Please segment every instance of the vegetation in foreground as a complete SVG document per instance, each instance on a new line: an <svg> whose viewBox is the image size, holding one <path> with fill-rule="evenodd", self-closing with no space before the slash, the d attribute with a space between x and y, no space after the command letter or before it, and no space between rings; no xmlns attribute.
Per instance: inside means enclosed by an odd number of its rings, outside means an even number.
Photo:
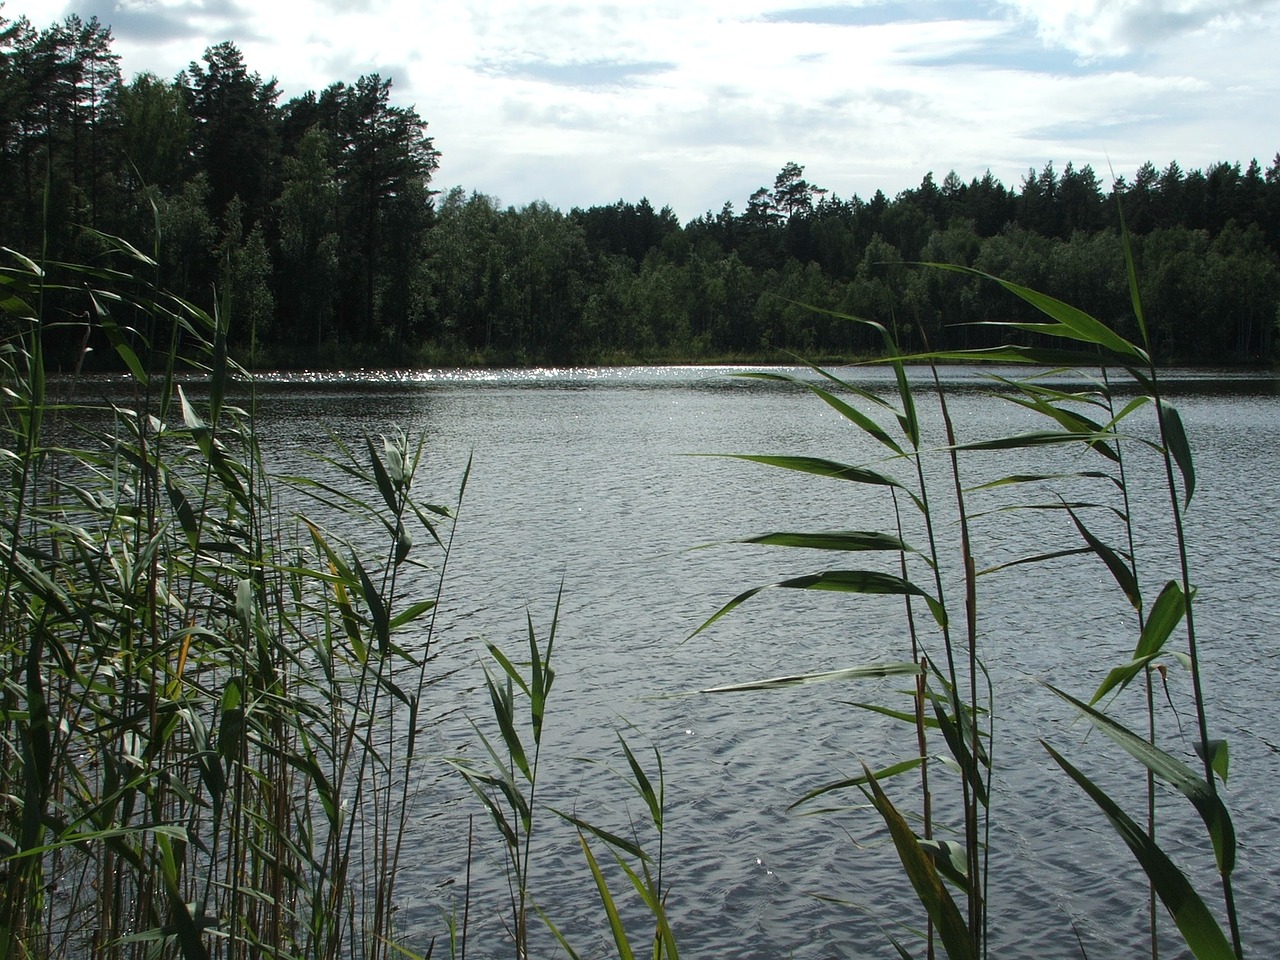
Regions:
<svg viewBox="0 0 1280 960"><path fill-rule="evenodd" d="M0 274L9 331L0 356L5 396L0 453L6 467L0 510L0 654L5 664L0 723L0 960L89 955L107 957L392 957L405 953L395 922L406 823L417 797L423 749L440 709L431 695L440 596L457 509L418 499L422 444L401 435L344 446L300 487L333 525L310 516L283 517L254 436L255 409L225 403L231 363L224 312L209 313L137 277L156 264L128 245L99 234L134 270L40 264L16 255ZM882 490L897 505L895 530L766 533L756 543L884 559L883 565L822 572L772 586L902 596L911 643L895 664L721 688L717 692L899 673L915 680L906 702L869 708L903 721L911 746L901 762L841 779L803 799L857 788L878 813L922 906L920 940L893 940L900 956L987 957L992 756L998 739L978 617L981 576L966 454L1060 444L1082 447L1097 466L1074 475L990 477L984 488L1045 490L1018 507L1056 512L1079 539L1016 565L1074 556L1102 565L1133 610L1132 643L1096 691L1052 691L1135 759L1149 802L1135 819L1053 744L1045 750L1116 828L1150 879L1153 957L1164 910L1197 959L1242 957L1243 937L1232 898L1235 834L1219 792L1229 754L1208 728L1182 519L1195 493L1194 461L1177 413L1162 395L1129 262L1139 346L1075 309L1009 282L1002 285L1046 317L1030 333L1059 341L1066 349L1000 348L982 358L1101 370L1094 390L1065 393L1038 379L1001 383L1013 401L1047 418L1043 432L969 442L955 435L941 388L936 399L945 432L940 482L896 343L883 326L867 323L893 359L898 395L886 400L830 376L800 384L881 445L903 472L785 455L743 458ZM564 816L577 830L584 863L599 896L601 922L619 956L676 957L677 933L666 911L662 845L665 787L660 758L646 764L622 741L630 788L642 799L656 853L625 828L611 830L542 807L537 792L542 735L554 678L555 617L544 639L529 620L526 661L491 645L492 668L485 681L493 722L475 728L486 762L458 762L508 859L510 944L526 957L537 913L563 948L578 955L530 888L531 838L546 816ZM42 311L52 295L75 296L131 374L137 401L129 408L80 409L49 395L43 339L58 329ZM1150 453L1162 464L1177 576L1151 585L1141 532L1132 525L1129 458ZM1182 811L1157 799L1157 778L1189 799L1218 869L1221 907L1213 910L1159 845L1156 828ZM1187 666L1202 760L1198 771L1161 744L1164 717L1153 696L1154 671L1169 656ZM1129 731L1103 709L1129 687L1145 695L1148 729ZM381 531L382 553L363 555L334 530L351 518ZM466 955L467 914L449 919L426 950ZM208 377L209 398L196 403L175 385L174 372L188 361ZM917 775L919 807L909 818L885 785ZM1099 505L1077 500L1077 484L1102 480L1112 496ZM618 908L625 890L652 924L641 931ZM1120 406L1111 378L1122 372L1139 392ZM729 601L702 629L750 600L760 586ZM1155 431L1132 428L1142 411L1154 416ZM944 530L937 519L954 509L959 523ZM437 585L425 594L408 593L407 583Z"/></svg>

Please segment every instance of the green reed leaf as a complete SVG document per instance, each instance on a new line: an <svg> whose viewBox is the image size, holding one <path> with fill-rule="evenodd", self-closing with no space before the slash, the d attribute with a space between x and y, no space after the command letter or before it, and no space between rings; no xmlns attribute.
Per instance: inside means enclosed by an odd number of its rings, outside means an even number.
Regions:
<svg viewBox="0 0 1280 960"><path fill-rule="evenodd" d="M768 465L810 474L859 483L897 487L902 488L902 484L888 476L868 469L853 466L822 458L798 456L731 454L715 454L711 456L720 456Z"/></svg>
<svg viewBox="0 0 1280 960"><path fill-rule="evenodd" d="M353 555L353 564L359 576L366 605L369 611L379 654L384 657L388 654L390 647L390 623L388 609L384 599L358 556Z"/></svg>
<svg viewBox="0 0 1280 960"><path fill-rule="evenodd" d="M936 695L931 700L939 727L957 765L958 772L968 780L976 798L983 807L989 807L990 799L987 783L981 772L988 765L988 757L979 742L978 746L979 754L975 760L972 749L973 741L969 735L973 729L973 720L962 712L959 719L947 711L947 705L964 707L956 702Z"/></svg>
<svg viewBox="0 0 1280 960"><path fill-rule="evenodd" d="M1193 460L1189 442L1180 416L1176 408L1162 399L1160 405L1163 439L1182 475L1184 487L1184 506L1189 506L1195 489L1196 480Z"/></svg>
<svg viewBox="0 0 1280 960"><path fill-rule="evenodd" d="M422 600L411 604L392 618L389 623L389 627L393 632L417 619L424 614L436 608L436 600Z"/></svg>
<svg viewBox="0 0 1280 960"><path fill-rule="evenodd" d="M1104 441L1113 435L1105 432L1091 433L1081 433L1057 431L1031 431L1024 433L984 440L965 443L957 445L957 450L968 451L988 451L1030 448L1044 446Z"/></svg>
<svg viewBox="0 0 1280 960"><path fill-rule="evenodd" d="M1128 561L1096 537L1086 526L1075 511L1064 502L1064 506L1079 531L1091 549L1105 564L1135 610L1141 611L1142 603L1139 584Z"/></svg>
<svg viewBox="0 0 1280 960"><path fill-rule="evenodd" d="M1103 426L1090 418L1048 402L1039 396L1027 397L1006 397L1010 402L1041 414L1055 421L1067 431L1107 458L1115 462L1119 462L1119 456L1110 444L1099 438L1108 434Z"/></svg>
<svg viewBox="0 0 1280 960"><path fill-rule="evenodd" d="M1179 582L1171 579L1166 584L1147 616L1134 657L1147 657L1159 652L1173 631L1185 616L1187 609L1187 599Z"/></svg>
<svg viewBox="0 0 1280 960"><path fill-rule="evenodd" d="M663 802L624 738L619 733L618 738L632 772L632 783L648 807L651 819L657 829L661 832L663 824ZM654 754L657 761L660 779L662 770L661 756L655 747Z"/></svg>
<svg viewBox="0 0 1280 960"><path fill-rule="evenodd" d="M887 533L862 531L837 531L824 533L780 532L766 534L736 541L740 543L842 551L904 551L911 550L898 538Z"/></svg>
<svg viewBox="0 0 1280 960"><path fill-rule="evenodd" d="M375 446L371 437L366 434L365 439L376 485L392 516L397 516L399 512L395 487L386 467Z"/></svg>
<svg viewBox="0 0 1280 960"><path fill-rule="evenodd" d="M725 685L704 689L700 693L725 693L774 689L826 682L922 674L923 668L917 663L908 661L868 665L814 673L787 675L769 679Z"/></svg>
<svg viewBox="0 0 1280 960"><path fill-rule="evenodd" d="M931 729L938 729L938 723L936 718L928 716L919 716L914 712L896 710L882 705L862 702L844 701L847 705L856 709L863 710L908 723L914 726L919 722L925 727ZM914 695L913 690L909 695Z"/></svg>
<svg viewBox="0 0 1280 960"><path fill-rule="evenodd" d="M1210 766L1222 781L1226 783L1228 778L1230 761L1228 742L1224 739L1211 739L1209 743L1211 755ZM1197 739L1194 745L1197 754L1204 760L1205 752L1203 743Z"/></svg>
<svg viewBox="0 0 1280 960"><path fill-rule="evenodd" d="M1053 759L1095 802L1130 849L1150 880L1157 894L1197 960L1235 960L1236 955L1216 920L1184 875L1142 828L1123 812L1119 806L1097 786L1049 745L1041 741Z"/></svg>
<svg viewBox="0 0 1280 960"><path fill-rule="evenodd" d="M650 856L637 844L633 842L563 811L552 810L561 818L577 827L581 831L585 831L597 837L607 844L641 860L651 860Z"/></svg>
<svg viewBox="0 0 1280 960"><path fill-rule="evenodd" d="M872 776L879 781L887 780L902 773L917 769L926 761L920 757L913 757L872 772L868 771L861 775L832 782L811 790L788 806L789 810L794 809L816 798L835 791L866 785Z"/></svg>
<svg viewBox="0 0 1280 960"><path fill-rule="evenodd" d="M503 743L509 757L529 783L533 783L533 773L524 747L515 724L514 698L510 680L504 685L498 684L486 673L486 685L490 698L495 720L498 724ZM495 755L495 761L501 763Z"/></svg>
<svg viewBox="0 0 1280 960"><path fill-rule="evenodd" d="M764 372L745 372L734 375L739 377L791 383L807 389L869 435L898 455L905 455L904 451L880 425L837 395L819 385L791 374ZM852 393L900 416L890 405L870 392L840 379L827 371L809 364L814 371Z"/></svg>
<svg viewBox="0 0 1280 960"><path fill-rule="evenodd" d="M1219 870L1224 876L1230 874L1235 867L1236 841L1231 817L1221 799L1206 781L1184 763L1099 711L1050 684L1045 684L1048 689L1073 706L1088 719L1093 726L1128 752L1155 775L1177 789L1192 803L1208 829Z"/></svg>
<svg viewBox="0 0 1280 960"><path fill-rule="evenodd" d="M906 874L914 889L918 898L936 927L950 960L977 960L974 938L958 908L942 881L933 859L922 847L918 839L884 792L868 767L864 764L871 801L885 822Z"/></svg>
<svg viewBox="0 0 1280 960"><path fill-rule="evenodd" d="M610 927L618 953L619 960L634 960L634 954L630 945L616 905L610 893L605 879L585 837L580 832L579 840L607 916Z"/></svg>
<svg viewBox="0 0 1280 960"><path fill-rule="evenodd" d="M171 920L176 930L183 960L208 960L208 953L201 938L200 929L188 904L183 897L180 888L178 862L170 836L165 833L155 833L155 839L160 855L161 877L169 902Z"/></svg>
<svg viewBox="0 0 1280 960"><path fill-rule="evenodd" d="M491 642L486 642L486 646L490 653L499 664L505 675L518 685L527 696L530 692L528 683L524 678L519 670L501 650L497 645Z"/></svg>
<svg viewBox="0 0 1280 960"><path fill-rule="evenodd" d="M702 632L719 619L762 591L776 588L818 590L863 594L880 594L928 597L927 593L912 583L894 575L868 570L835 570L808 575L750 589L731 600L693 632L687 640Z"/></svg>

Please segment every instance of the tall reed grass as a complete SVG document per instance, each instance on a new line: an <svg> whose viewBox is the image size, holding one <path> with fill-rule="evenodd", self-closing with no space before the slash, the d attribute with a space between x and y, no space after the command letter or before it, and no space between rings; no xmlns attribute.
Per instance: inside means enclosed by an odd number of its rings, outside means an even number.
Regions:
<svg viewBox="0 0 1280 960"><path fill-rule="evenodd" d="M325 468L342 481L297 480L320 512L381 532L381 553L362 553L316 518L285 516L256 440L253 383L226 355L228 317L162 293L143 278L155 261L122 241L101 237L120 268L41 264L10 252L0 275L6 329L0 360L5 397L0 448L5 467L0 496L0 647L4 676L0 707L0 959L59 957L380 957L394 956L396 884L406 826L420 786L411 773L427 724L437 605L449 552L456 509L425 502L417 492L424 442L399 434L342 446ZM108 342L128 371L127 402L79 401L76 378L47 376L44 342L69 324ZM46 305L54 295L77 310L64 317Z"/></svg>
<svg viewBox="0 0 1280 960"><path fill-rule="evenodd" d="M227 355L229 316L165 294L154 281L156 259L117 238L98 235L108 267L38 262L9 250L0 266L0 462L0 663L0 960L91 957L112 960L276 958L366 960L467 954L471 895L441 923L442 940L407 940L398 919L410 821L432 803L424 763L443 759L434 724L460 705L433 702L442 594L470 464L447 505L423 498L426 440L394 431L383 437L333 438L308 476L275 476L258 442L254 379ZM531 927L545 921L551 940L578 956L532 889L531 839L544 816L536 789L553 668L558 604L545 643L528 620L528 661L487 645L496 670L484 673L493 717L472 724L486 760L454 762L489 816L509 869L508 941L517 956L530 957ZM647 852L642 823L607 830L561 810L544 814L570 824L608 936L627 957L632 952L606 872L623 879L654 925L655 956L677 957L663 886L661 765L655 785L624 739L630 786L643 798L659 852ZM49 340L107 344L126 373L106 400L92 397L77 374L49 376ZM468 848L436 852L470 872ZM613 873L596 857L602 843L617 867Z"/></svg>
<svg viewBox="0 0 1280 960"><path fill-rule="evenodd" d="M983 579L1069 559L1100 565L1131 611L1128 645L1117 651L1118 662L1096 689L1071 692L1049 685L1048 689L1134 760L1133 769L1100 764L1088 775L1067 758L1065 748L1042 741L1049 757L1116 830L1149 879L1149 955L1159 956L1160 905L1194 957L1218 960L1244 956L1234 896L1235 833L1218 785L1227 775L1227 744L1210 736L1183 517L1195 494L1195 468L1188 437L1152 360L1132 259L1127 267L1140 342L1130 342L1080 310L1022 286L985 277L1042 312L1041 322L1002 324L1041 345L902 356L888 327L868 320L843 318L879 331L897 392L886 399L817 367L817 379L770 372L746 375L791 382L808 391L881 448L884 458L870 465L788 455L736 455L739 459L850 483L885 496L897 521L886 530L772 531L744 542L881 561L830 569L747 590L726 603L694 632L698 634L766 588L901 596L909 646L874 665L713 688L716 694L895 674L915 678L907 702L854 705L904 724L903 757L876 771L864 766L797 799L798 807L837 791L857 790L878 814L924 912L919 943L889 937L900 956L975 958L991 956L990 927L993 779L1000 742L995 710L1000 694L985 663L980 609ZM936 365L955 362L1027 365L1027 378L992 378L993 391L1042 419L1044 427L1015 435L971 439L959 436ZM1038 554L984 567L972 517L976 496L1030 490L999 507L1064 518L1069 537ZM1157 803L1157 780L1182 793L1203 825L1204 845L1218 867L1218 909L1214 911L1158 841L1158 825L1184 813ZM1084 463L1063 473L1011 473L977 482L967 464L971 456L1044 447L1078 449ZM1180 710L1167 686L1156 696L1168 659L1186 668L1198 736L1190 747L1160 734ZM1133 509L1163 500L1174 533L1167 556L1155 556ZM1143 730L1130 730L1107 711L1137 679L1146 719ZM1094 779L1106 776L1122 788L1140 780L1148 797L1143 812L1131 815ZM1154 456L1162 482L1155 490L1138 484L1130 460ZM920 407L934 404L941 435L932 444L922 439ZM1052 374L1065 368L1090 377L1087 389L1056 387ZM1177 576L1154 584L1146 570L1173 568ZM932 390L914 385L909 376L922 370L931 376ZM892 800L886 789L890 780L900 784ZM1099 480L1111 495L1097 499ZM1060 624L1065 643L1072 624Z"/></svg>

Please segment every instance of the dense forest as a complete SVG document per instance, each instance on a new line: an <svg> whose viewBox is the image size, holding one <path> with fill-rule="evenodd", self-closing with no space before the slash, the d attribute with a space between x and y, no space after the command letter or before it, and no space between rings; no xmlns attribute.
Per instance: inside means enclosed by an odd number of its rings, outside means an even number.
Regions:
<svg viewBox="0 0 1280 960"><path fill-rule="evenodd" d="M391 79L372 74L285 100L274 79L263 80L230 41L210 48L171 80L144 73L124 81L108 26L74 16L40 31L24 18L0 24L0 245L55 261L94 262L103 252L102 233L120 236L155 255L159 284L201 305L221 304L238 348L261 365L321 364L570 363L771 356L779 349L816 357L860 355L876 348L863 330L830 315L845 312L893 322L907 348L981 345L983 318L1017 318L1018 306L992 285L961 273L913 268L916 260L960 264L1032 286L1079 306L1133 336L1117 211L1125 213L1155 346L1165 360L1257 362L1273 358L1280 312L1280 153L1269 165L1224 161L1199 171L1149 164L1105 187L1090 166L1030 169L1015 189L987 174L966 182L953 172L892 196L842 198L805 181L803 166L790 162L738 210L730 202L687 223L644 199L563 212L538 201L514 208L483 194L431 189L440 155L417 110L393 104ZM67 300L67 355L83 341L84 305Z"/></svg>

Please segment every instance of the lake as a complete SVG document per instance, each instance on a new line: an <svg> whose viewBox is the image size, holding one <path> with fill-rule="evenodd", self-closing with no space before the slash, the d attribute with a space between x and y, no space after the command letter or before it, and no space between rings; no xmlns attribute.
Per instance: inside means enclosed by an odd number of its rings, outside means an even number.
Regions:
<svg viewBox="0 0 1280 960"><path fill-rule="evenodd" d="M912 755L915 732L850 704L867 701L907 709L902 678L717 695L696 692L713 685L909 658L900 600L767 590L691 640L689 635L728 600L748 588L831 567L871 565L860 557L732 544L772 530L892 529L885 491L697 453L798 454L860 464L880 462L884 451L805 391L697 367L265 376L259 387L259 428L269 465L283 473L316 473L305 450L332 451L328 435L426 434L428 453L418 495L449 504L469 456L473 464L447 579L439 673L433 743L436 758L477 754L467 716L487 721L481 669L485 640L522 654L526 612L543 635L564 582L540 799L623 834L643 804L620 780L619 730L651 767L650 744L661 752L666 782L666 883L681 950L687 957L896 957L887 932L909 943L919 912L879 819L856 791L829 795L820 814L788 809L807 789ZM994 683L996 723L990 919L993 957L1048 959L1088 956L1137 956L1145 927L1145 884L1128 851L1089 800L1054 766L1037 739L1049 740L1142 819L1142 774L1042 687L1047 680L1086 700L1109 669L1129 658L1137 638L1134 616L1099 560L1077 556L992 573L980 581L980 646ZM1248 948L1261 957L1280 937L1280 722L1277 713L1280 605L1280 388L1270 374L1178 370L1168 377L1197 459L1197 492L1187 519L1212 733L1230 741L1231 777L1223 791L1240 839L1237 898ZM434 761L424 772L402 886L401 925L415 950L444 928L441 911L461 909L469 814L477 814L469 957L512 955L497 919L505 889L496 834L459 778ZM973 493L976 562L981 569L1081 542L1062 511L1000 511L1008 503L1107 499L1106 484L1062 482ZM534 898L587 958L611 953L607 926L573 830L544 811L533 876ZM945 369L957 431L976 440L1046 426L1025 411L986 395L978 371ZM1072 449L969 454L961 465L967 485L1014 473L1103 469L1104 460ZM1183 798L1163 789L1167 845L1216 911L1211 860ZM1170 542L1167 496L1154 487L1134 505L1149 601L1176 571L1160 555ZM1194 720L1186 674L1170 659L1169 690L1179 714L1163 711L1162 745L1193 763ZM1128 469L1135 485L1159 480L1163 467L1134 445ZM892 388L887 372L862 369L842 373L887 396ZM1141 696L1135 684L1114 712L1138 724ZM936 404L920 401L927 434L940 443ZM953 509L943 504L941 536L954 543ZM1104 514L1087 512L1097 529L1115 535ZM554 950L549 934L538 931L539 956ZM1168 937L1165 957L1183 955Z"/></svg>

